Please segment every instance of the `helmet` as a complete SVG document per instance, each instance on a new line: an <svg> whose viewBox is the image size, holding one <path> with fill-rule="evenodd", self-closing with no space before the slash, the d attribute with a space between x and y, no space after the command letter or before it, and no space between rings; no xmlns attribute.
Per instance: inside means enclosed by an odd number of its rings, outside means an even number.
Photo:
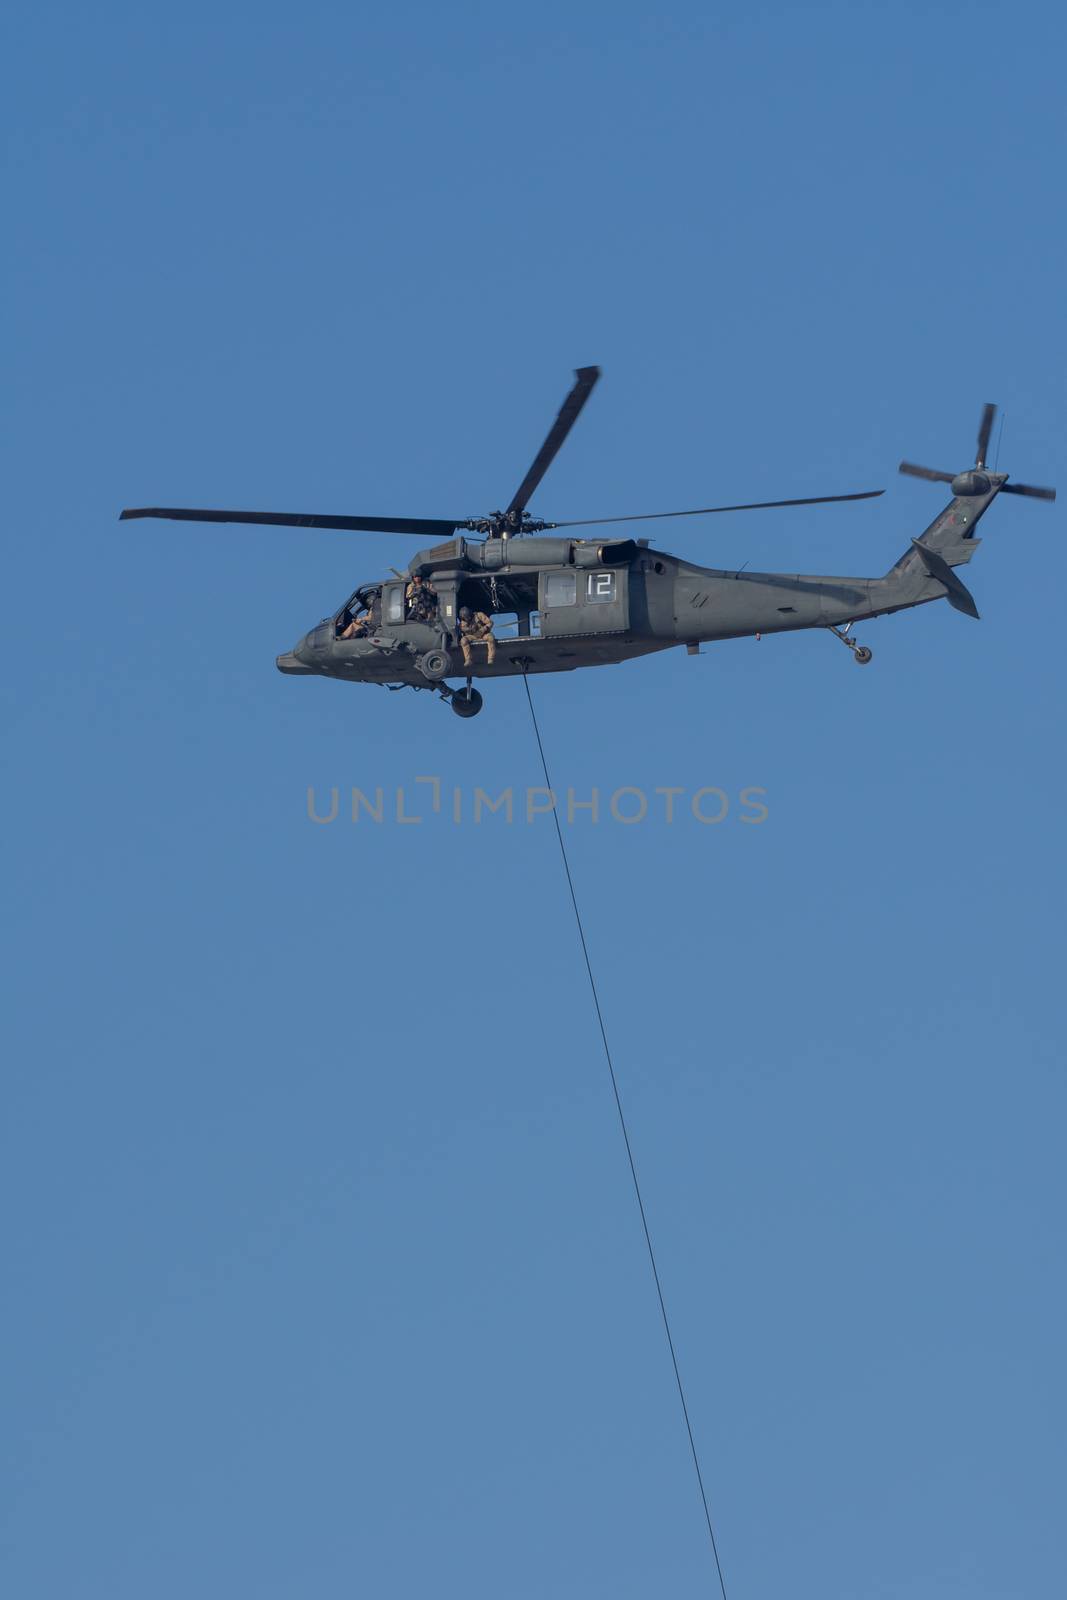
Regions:
<svg viewBox="0 0 1067 1600"><path fill-rule="evenodd" d="M464 606L460 608L459 617L461 621L469 621L472 617L472 613L469 607Z"/></svg>

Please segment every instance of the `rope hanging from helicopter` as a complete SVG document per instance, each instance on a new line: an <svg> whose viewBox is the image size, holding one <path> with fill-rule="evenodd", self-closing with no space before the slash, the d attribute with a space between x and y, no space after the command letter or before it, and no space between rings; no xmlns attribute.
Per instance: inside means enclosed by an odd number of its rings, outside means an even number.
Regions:
<svg viewBox="0 0 1067 1600"><path fill-rule="evenodd" d="M686 1431L722 1600L727 1600L727 1593L699 1458L663 1290L607 1032L603 1011L558 812L553 805L552 814L566 882L593 1003L594 1010L630 1171ZM550 794L554 794L543 743L529 684L528 671L523 667L523 680L546 788Z"/></svg>

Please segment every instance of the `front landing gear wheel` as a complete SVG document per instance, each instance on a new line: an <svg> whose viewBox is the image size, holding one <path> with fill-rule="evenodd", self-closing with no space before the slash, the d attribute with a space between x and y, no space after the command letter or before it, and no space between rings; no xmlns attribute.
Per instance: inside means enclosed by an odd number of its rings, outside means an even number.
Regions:
<svg viewBox="0 0 1067 1600"><path fill-rule="evenodd" d="M463 718L475 717L483 707L483 696L475 689L468 687L453 693L450 703L454 713Z"/></svg>
<svg viewBox="0 0 1067 1600"><path fill-rule="evenodd" d="M873 658L873 653L870 648L862 646L856 646L854 653L854 659L857 664L864 665L869 663Z"/></svg>
<svg viewBox="0 0 1067 1600"><path fill-rule="evenodd" d="M417 658L416 667L430 682L438 682L447 676L451 669L451 657L448 650L438 648L429 650Z"/></svg>

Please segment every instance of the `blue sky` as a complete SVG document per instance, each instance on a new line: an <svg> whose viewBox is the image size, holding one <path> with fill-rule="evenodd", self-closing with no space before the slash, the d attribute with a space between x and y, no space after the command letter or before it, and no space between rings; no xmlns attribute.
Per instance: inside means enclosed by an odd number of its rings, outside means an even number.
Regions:
<svg viewBox="0 0 1067 1600"><path fill-rule="evenodd" d="M699 1503L550 823L430 815L422 775L469 796L541 781L521 685L497 685L477 722L461 723L431 699L278 676L273 659L353 588L412 555L399 538L116 522L121 506L160 503L467 517L507 501L580 363L606 374L531 509L558 518L886 486L872 504L669 524L663 546L718 566L881 574L939 510L941 490L895 476L901 455L954 469L970 462L981 403L1005 408L1000 466L1031 482L1065 484L1063 19L1051 5L539 6L11 6L4 23L7 610L7 1061L2 1156L5 1263L2 1559L12 1595L213 1595L700 1596L713 1585ZM1061 640L1062 509L1001 500L968 575L983 621L935 605L866 628L876 661L861 673L829 636L747 640L534 685L550 763L560 788L722 787L734 804L722 825L574 821L567 832L732 1597L1045 1597L1059 1580L1064 1422ZM306 794L401 788L423 822L308 822ZM736 796L765 788L767 821L743 826Z"/></svg>

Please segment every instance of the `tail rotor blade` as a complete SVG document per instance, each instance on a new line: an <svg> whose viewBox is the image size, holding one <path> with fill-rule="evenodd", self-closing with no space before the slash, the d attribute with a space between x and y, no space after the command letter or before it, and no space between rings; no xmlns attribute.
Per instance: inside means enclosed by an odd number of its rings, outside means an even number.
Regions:
<svg viewBox="0 0 1067 1600"><path fill-rule="evenodd" d="M1002 492L1049 501L1056 501L1056 490L1052 488L1042 487L1019 483L1009 482L1003 486Z"/></svg>
<svg viewBox="0 0 1067 1600"><path fill-rule="evenodd" d="M951 483L953 479L953 474L917 465L907 461L901 461L898 471L903 474L930 481Z"/></svg>
<svg viewBox="0 0 1067 1600"><path fill-rule="evenodd" d="M997 408L994 403L986 403L983 410L978 435L977 444L976 467L985 468L988 449Z"/></svg>

